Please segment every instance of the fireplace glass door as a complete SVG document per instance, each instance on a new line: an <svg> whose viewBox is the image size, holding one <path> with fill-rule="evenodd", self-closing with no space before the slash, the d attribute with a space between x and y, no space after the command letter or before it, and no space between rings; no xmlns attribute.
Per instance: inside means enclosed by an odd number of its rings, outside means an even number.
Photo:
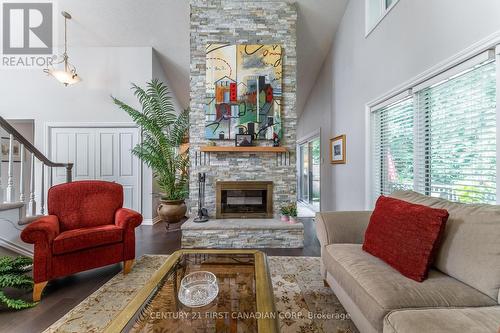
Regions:
<svg viewBox="0 0 500 333"><path fill-rule="evenodd" d="M267 208L266 203L267 190L222 190L222 194L221 203L223 212L232 213L239 213L243 214L252 213L266 213Z"/></svg>
<svg viewBox="0 0 500 333"><path fill-rule="evenodd" d="M217 182L217 218L241 218L264 217L272 217L272 182L267 182L241 181L235 182Z"/></svg>

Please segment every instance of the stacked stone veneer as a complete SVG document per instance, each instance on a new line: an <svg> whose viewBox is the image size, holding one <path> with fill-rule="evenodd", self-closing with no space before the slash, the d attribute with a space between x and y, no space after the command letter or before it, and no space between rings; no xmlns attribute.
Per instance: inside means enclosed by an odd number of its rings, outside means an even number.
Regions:
<svg viewBox="0 0 500 333"><path fill-rule="evenodd" d="M182 248L302 248L304 241L304 227L302 223L290 224L286 224L276 219L263 220L255 219L235 220L237 219L212 220L209 222L201 224L193 222L193 218L181 225L182 233L182 238L181 242Z"/></svg>
<svg viewBox="0 0 500 333"><path fill-rule="evenodd" d="M297 13L295 5L286 2L257 0L250 1L236 0L191 0L191 15L190 38L191 63L190 68L191 111L190 146L191 169L190 188L190 211L195 214L198 202L198 189L197 176L198 172L207 172L205 205L211 216L215 216L215 183L220 180L251 180L274 181L274 215L278 214L280 206L286 202L296 200L296 172L295 153L297 116L296 111L296 27ZM283 65L283 86L282 113L283 133L282 146L289 148L290 156L286 157L270 153L211 153L209 157L202 154L200 162L200 147L208 144L205 138L205 116L204 105L206 93L205 88L205 48L208 43L252 44L281 44L284 52ZM218 146L234 146L234 141L215 140ZM272 145L267 141L258 141L257 145Z"/></svg>

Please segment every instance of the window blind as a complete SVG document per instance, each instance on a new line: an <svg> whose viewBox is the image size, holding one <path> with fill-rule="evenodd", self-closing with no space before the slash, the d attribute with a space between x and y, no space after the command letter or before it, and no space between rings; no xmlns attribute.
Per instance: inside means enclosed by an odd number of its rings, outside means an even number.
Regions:
<svg viewBox="0 0 500 333"><path fill-rule="evenodd" d="M374 202L380 194L387 195L396 190L405 189L412 189L414 184L413 175L413 146L414 110L412 97L408 97L389 105L378 109L372 112L372 168L373 172L372 177L373 196Z"/></svg>
<svg viewBox="0 0 500 333"><path fill-rule="evenodd" d="M417 111L415 153L415 189L423 193L436 197L441 197L449 200L468 203L496 203L496 63L490 61L470 69L416 93L416 105Z"/></svg>

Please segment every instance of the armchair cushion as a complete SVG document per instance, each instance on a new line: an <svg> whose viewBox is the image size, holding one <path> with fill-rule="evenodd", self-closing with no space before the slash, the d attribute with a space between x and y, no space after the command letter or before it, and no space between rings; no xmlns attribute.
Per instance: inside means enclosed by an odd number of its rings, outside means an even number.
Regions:
<svg viewBox="0 0 500 333"><path fill-rule="evenodd" d="M120 184L102 181L91 181L79 181L57 185L50 188L48 195L48 213L59 217L61 231L104 225L109 224L114 224L114 219L115 213L123 204L123 188Z"/></svg>
<svg viewBox="0 0 500 333"><path fill-rule="evenodd" d="M103 225L100 226L76 229L65 231L60 234L54 239L52 251L54 255L57 255L81 250L119 242L123 241L123 229L114 225Z"/></svg>

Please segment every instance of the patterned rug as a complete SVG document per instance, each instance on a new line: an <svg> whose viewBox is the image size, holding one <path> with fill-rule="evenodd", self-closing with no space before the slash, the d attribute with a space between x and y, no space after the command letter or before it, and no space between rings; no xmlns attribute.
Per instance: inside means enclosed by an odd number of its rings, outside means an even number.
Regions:
<svg viewBox="0 0 500 333"><path fill-rule="evenodd" d="M330 288L324 286L320 273L320 259L313 257L268 257L277 309L280 314L280 326L281 332L297 332L354 333L358 332L348 315ZM127 275L118 274L46 330L46 333L59 333L101 332L109 323L126 305L133 298L136 293L160 266L166 260L167 256L157 255L145 255L137 261L131 273Z"/></svg>

